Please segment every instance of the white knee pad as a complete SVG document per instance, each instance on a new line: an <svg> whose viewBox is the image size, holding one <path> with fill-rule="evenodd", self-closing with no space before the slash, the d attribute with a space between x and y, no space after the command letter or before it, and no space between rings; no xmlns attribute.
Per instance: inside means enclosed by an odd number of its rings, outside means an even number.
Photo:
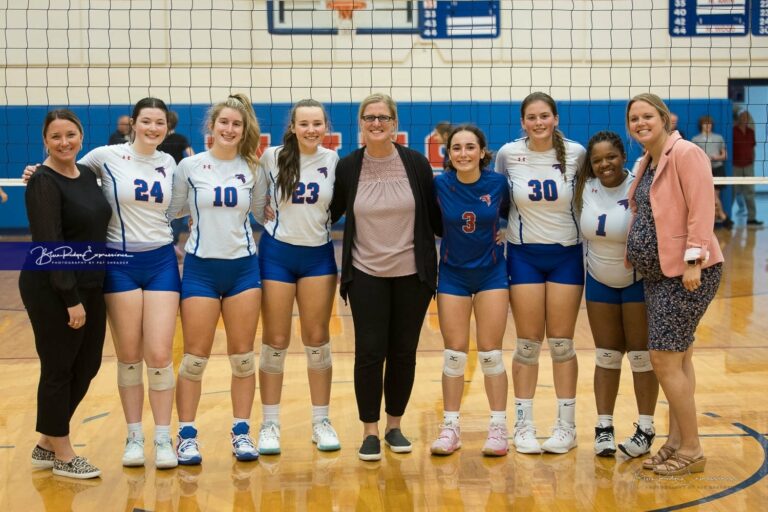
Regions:
<svg viewBox="0 0 768 512"><path fill-rule="evenodd" d="M305 351L307 359L307 368L318 371L323 371L332 368L332 358L330 344L331 343L327 342L319 347L313 347L305 346Z"/></svg>
<svg viewBox="0 0 768 512"><path fill-rule="evenodd" d="M261 349L259 368L266 373L275 374L282 374L284 370L285 358L288 349L277 349L264 344Z"/></svg>
<svg viewBox="0 0 768 512"><path fill-rule="evenodd" d="M155 391L161 391L173 389L175 385L173 367L172 362L164 368L157 368L147 367L147 377L149 389Z"/></svg>
<svg viewBox="0 0 768 512"><path fill-rule="evenodd" d="M629 351L627 355L631 368L632 372L645 372L652 371L653 369L651 362L649 351Z"/></svg>
<svg viewBox="0 0 768 512"><path fill-rule="evenodd" d="M557 363L567 362L576 357L576 353L574 347L573 340L565 338L548 338L549 347L552 360Z"/></svg>
<svg viewBox="0 0 768 512"><path fill-rule="evenodd" d="M538 364L540 353L542 343L527 339L517 338L516 350L514 356L514 360L522 364L531 366Z"/></svg>
<svg viewBox="0 0 768 512"><path fill-rule="evenodd" d="M255 374L255 355L253 351L240 354L233 354L229 356L233 376L240 378L245 378Z"/></svg>
<svg viewBox="0 0 768 512"><path fill-rule="evenodd" d="M134 363L123 363L119 361L117 363L117 379L119 387L130 387L140 385L143 383L143 362L141 361Z"/></svg>
<svg viewBox="0 0 768 512"><path fill-rule="evenodd" d="M620 370L622 366L623 353L616 350L600 348L596 348L595 356L596 366L606 369L616 370Z"/></svg>
<svg viewBox="0 0 768 512"><path fill-rule="evenodd" d="M443 373L449 377L463 377L467 360L467 355L465 352L450 350L452 349L444 349L444 360Z"/></svg>
<svg viewBox="0 0 768 512"><path fill-rule="evenodd" d="M485 352L478 351L478 358L484 375L489 376L495 376L504 373L505 369L502 357L502 350L493 350Z"/></svg>
<svg viewBox="0 0 768 512"><path fill-rule="evenodd" d="M208 358L199 357L191 354L186 353L183 355L179 370L179 377L183 377L192 381L201 381L205 369L208 362Z"/></svg>

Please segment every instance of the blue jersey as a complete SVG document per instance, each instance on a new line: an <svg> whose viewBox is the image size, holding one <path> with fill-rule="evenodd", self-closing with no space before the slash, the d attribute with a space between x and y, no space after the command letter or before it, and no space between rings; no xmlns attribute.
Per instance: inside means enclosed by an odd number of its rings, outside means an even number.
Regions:
<svg viewBox="0 0 768 512"><path fill-rule="evenodd" d="M442 263L457 267L469 269L491 266L503 260L503 246L496 243L496 235L499 228L500 215L509 206L509 190L506 177L489 171L483 172L475 183L466 184L459 181L456 172L447 171L434 178L434 189L442 215L444 232L440 247L440 258Z"/></svg>

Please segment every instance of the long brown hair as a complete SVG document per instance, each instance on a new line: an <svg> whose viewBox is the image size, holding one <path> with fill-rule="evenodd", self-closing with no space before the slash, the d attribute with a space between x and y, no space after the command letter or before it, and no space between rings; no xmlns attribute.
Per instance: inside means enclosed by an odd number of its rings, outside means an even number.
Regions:
<svg viewBox="0 0 768 512"><path fill-rule="evenodd" d="M534 102L539 101L543 102L549 106L554 116L558 116L557 107L553 98L549 95L539 90L528 95L523 101L521 105L521 119L524 119L526 110L529 105ZM556 152L556 158L560 165L561 174L565 177L566 169L566 151L563 133L558 128L554 128L553 133L553 146Z"/></svg>
<svg viewBox="0 0 768 512"><path fill-rule="evenodd" d="M313 99L303 99L296 103L292 108L290 112L290 119L289 124L283 135L283 146L279 153L277 160L278 173L276 181L280 191L280 199L284 201L288 199L293 193L300 179L300 153L298 140L296 135L292 129L295 128L296 112L300 107L317 107L322 110L326 126L328 126L328 118L327 113L323 105L319 102Z"/></svg>

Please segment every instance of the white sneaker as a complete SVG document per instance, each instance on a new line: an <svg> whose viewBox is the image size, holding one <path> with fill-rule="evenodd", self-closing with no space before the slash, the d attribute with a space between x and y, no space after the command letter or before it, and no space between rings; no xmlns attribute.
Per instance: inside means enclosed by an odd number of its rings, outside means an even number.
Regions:
<svg viewBox="0 0 768 512"><path fill-rule="evenodd" d="M259 435L258 452L263 455L281 454L280 443L280 426L272 422L268 422L261 425Z"/></svg>
<svg viewBox="0 0 768 512"><path fill-rule="evenodd" d="M635 433L623 443L619 444L619 449L625 454L630 457L636 458L650 452L650 449L655 437L655 431L645 432L639 425L635 424L636 429Z"/></svg>
<svg viewBox="0 0 768 512"><path fill-rule="evenodd" d="M122 459L122 465L128 467L143 466L145 462L144 449L144 437L139 434L132 433L126 438L126 442Z"/></svg>
<svg viewBox="0 0 768 512"><path fill-rule="evenodd" d="M335 451L340 449L340 444L337 433L331 424L329 419L327 417L318 422L313 424L313 429L312 442L317 445L318 450L323 451Z"/></svg>
<svg viewBox="0 0 768 512"><path fill-rule="evenodd" d="M576 433L575 426L571 426L567 424L559 419L557 419L553 428L551 437L542 444L542 449L547 452L551 453L562 454L566 453L573 448L577 446Z"/></svg>
<svg viewBox="0 0 768 512"><path fill-rule="evenodd" d="M178 460L169 436L164 438L161 438L155 441L155 467L158 469L168 469L178 467Z"/></svg>
<svg viewBox="0 0 768 512"><path fill-rule="evenodd" d="M238 422L232 429L231 435L232 437L232 446L233 453L238 461L252 461L258 459L259 454L249 434L249 426L244 422Z"/></svg>
<svg viewBox="0 0 768 512"><path fill-rule="evenodd" d="M594 451L597 456L606 457L611 457L615 454L616 450L614 427L610 426L611 427L595 427L595 436Z"/></svg>
<svg viewBox="0 0 768 512"><path fill-rule="evenodd" d="M192 466L201 464L202 459L197 438L198 431L193 427L189 426L185 426L178 432L176 448L178 463L182 465L188 465Z"/></svg>
<svg viewBox="0 0 768 512"><path fill-rule="evenodd" d="M514 444L517 452L527 454L538 454L542 452L542 449L536 437L536 428L532 422L524 421L516 423L514 434Z"/></svg>

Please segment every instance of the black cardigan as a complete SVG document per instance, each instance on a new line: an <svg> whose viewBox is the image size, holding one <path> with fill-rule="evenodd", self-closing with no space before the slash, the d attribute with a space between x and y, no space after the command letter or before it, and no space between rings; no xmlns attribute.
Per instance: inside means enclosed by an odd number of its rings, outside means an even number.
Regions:
<svg viewBox="0 0 768 512"><path fill-rule="evenodd" d="M433 193L433 176L430 164L425 156L414 150L395 144L396 148L403 163L415 199L414 250L416 261L417 274L421 282L425 283L434 293L436 289L437 275L437 253L435 245L435 235L442 236L442 224L440 211ZM343 242L341 272L340 293L346 302L349 283L352 281L352 246L355 234L355 224L354 207L365 148L360 148L340 160L337 165L331 211L332 221L335 222L346 213Z"/></svg>

